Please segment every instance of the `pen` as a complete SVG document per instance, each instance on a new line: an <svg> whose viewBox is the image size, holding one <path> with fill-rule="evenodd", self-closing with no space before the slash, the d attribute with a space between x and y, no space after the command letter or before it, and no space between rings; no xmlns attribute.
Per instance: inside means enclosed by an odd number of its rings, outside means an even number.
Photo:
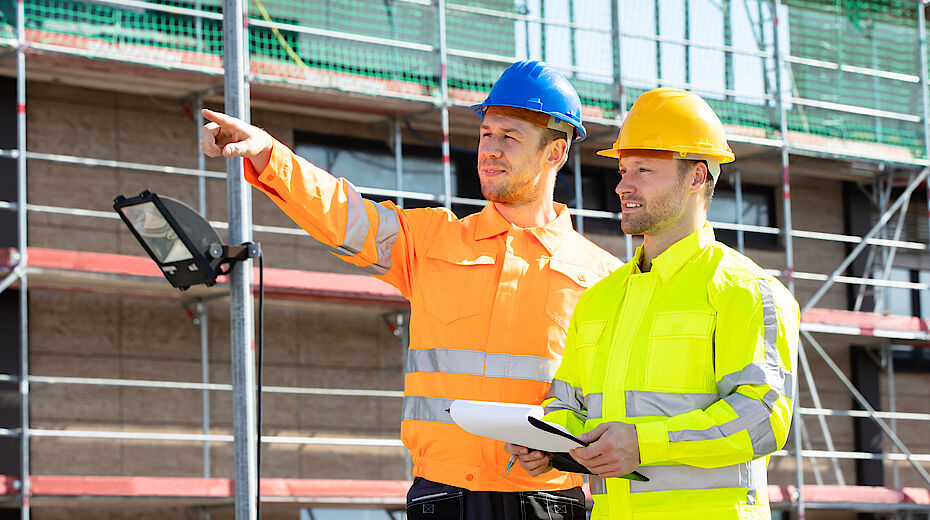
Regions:
<svg viewBox="0 0 930 520"><path fill-rule="evenodd" d="M506 467L505 474L509 474L510 471L516 458L516 454L511 454L511 455L508 462Z"/></svg>

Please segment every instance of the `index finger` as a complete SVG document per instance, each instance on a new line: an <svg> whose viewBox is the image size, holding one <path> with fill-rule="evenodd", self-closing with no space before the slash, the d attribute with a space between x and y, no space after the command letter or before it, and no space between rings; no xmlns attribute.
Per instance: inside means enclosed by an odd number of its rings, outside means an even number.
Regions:
<svg viewBox="0 0 930 520"><path fill-rule="evenodd" d="M212 121L221 125L233 125L240 121L239 119L233 117L221 112L216 112L205 108L201 110L201 114L206 120Z"/></svg>
<svg viewBox="0 0 930 520"><path fill-rule="evenodd" d="M603 454L603 442L596 441L585 447L581 447L570 450L570 454L577 459L591 460L598 456Z"/></svg>
<svg viewBox="0 0 930 520"><path fill-rule="evenodd" d="M505 451L512 454L517 455L523 455L529 452L529 449L523 446L507 442L504 447Z"/></svg>

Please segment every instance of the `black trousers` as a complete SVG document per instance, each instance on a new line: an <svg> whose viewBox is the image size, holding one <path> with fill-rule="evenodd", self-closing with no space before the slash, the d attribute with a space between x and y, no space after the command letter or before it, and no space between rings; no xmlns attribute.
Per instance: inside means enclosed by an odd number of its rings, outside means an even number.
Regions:
<svg viewBox="0 0 930 520"><path fill-rule="evenodd" d="M529 520L534 519L557 520L584 520L586 516L583 490L579 487L557 491L506 492L472 491L457 487L433 482L416 476L407 496L406 514L408 520Z"/></svg>

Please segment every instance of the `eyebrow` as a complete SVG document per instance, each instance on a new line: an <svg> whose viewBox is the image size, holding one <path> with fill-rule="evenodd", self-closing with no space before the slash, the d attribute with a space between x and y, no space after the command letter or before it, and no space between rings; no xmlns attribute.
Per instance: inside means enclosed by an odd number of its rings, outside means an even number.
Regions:
<svg viewBox="0 0 930 520"><path fill-rule="evenodd" d="M516 128L503 128L499 130L505 133L518 133L522 135L522 131L520 129ZM492 129L489 125L483 124L479 127L483 130L490 130Z"/></svg>

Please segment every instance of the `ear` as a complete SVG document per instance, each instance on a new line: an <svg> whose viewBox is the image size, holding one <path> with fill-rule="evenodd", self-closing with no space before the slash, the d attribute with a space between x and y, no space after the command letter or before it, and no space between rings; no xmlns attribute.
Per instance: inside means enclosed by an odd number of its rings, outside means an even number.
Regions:
<svg viewBox="0 0 930 520"><path fill-rule="evenodd" d="M690 180L689 193L700 193L703 189L704 186L707 181L709 174L707 167L703 162L697 162L692 168L690 174Z"/></svg>
<svg viewBox="0 0 930 520"><path fill-rule="evenodd" d="M546 166L550 168L558 168L564 161L564 159L568 152L568 142L564 139L557 139L549 143L546 147L544 161Z"/></svg>

